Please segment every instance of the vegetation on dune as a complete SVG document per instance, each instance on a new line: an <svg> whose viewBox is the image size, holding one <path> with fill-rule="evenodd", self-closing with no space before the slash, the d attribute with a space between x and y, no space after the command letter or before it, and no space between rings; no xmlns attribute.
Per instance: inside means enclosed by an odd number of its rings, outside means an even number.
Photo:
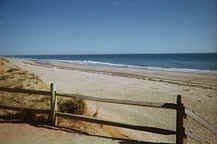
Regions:
<svg viewBox="0 0 217 144"><path fill-rule="evenodd" d="M82 114L83 114L85 105L84 106L84 102L80 99L72 98L74 99L70 98L59 98L58 101L58 111L60 111L66 113Z"/></svg>
<svg viewBox="0 0 217 144"><path fill-rule="evenodd" d="M0 58L0 87L17 88L33 89L38 90L45 90L49 91L49 88L43 81L39 79L39 77L33 74L23 70L16 66L11 64L8 60L4 58ZM50 109L50 98L48 97L43 96L34 94L26 94L18 93L4 92L0 91L0 104L4 105L15 106L19 106L28 108L39 109ZM73 98L60 98L59 96L58 101L58 110L62 112L74 113L78 114L82 114L84 109L84 103L82 100ZM34 113L28 112L21 112L17 111L7 110L0 109L0 118L10 120L15 119L24 120L26 121L35 119L38 120L38 119L47 120L48 115L32 114Z"/></svg>

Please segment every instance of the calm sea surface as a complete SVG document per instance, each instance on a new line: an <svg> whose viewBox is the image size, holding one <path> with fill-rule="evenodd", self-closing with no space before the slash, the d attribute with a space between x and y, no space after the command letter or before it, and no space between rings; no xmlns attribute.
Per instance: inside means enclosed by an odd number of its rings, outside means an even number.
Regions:
<svg viewBox="0 0 217 144"><path fill-rule="evenodd" d="M155 68L165 68L184 69L205 70L217 70L217 53L213 54L114 54L92 55L34 55L12 56L14 57L25 58L29 58L42 61L53 60L61 60L67 62L71 62L85 64L92 64L105 65L116 66L131 67L136 66L134 67Z"/></svg>

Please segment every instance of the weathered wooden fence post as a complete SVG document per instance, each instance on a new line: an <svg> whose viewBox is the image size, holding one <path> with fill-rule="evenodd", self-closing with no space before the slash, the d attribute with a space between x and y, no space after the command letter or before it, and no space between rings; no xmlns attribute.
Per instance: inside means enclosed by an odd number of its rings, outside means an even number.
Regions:
<svg viewBox="0 0 217 144"><path fill-rule="evenodd" d="M56 115L57 103L57 99L56 94L55 87L54 83L51 83L50 85L51 99L50 104L51 108L50 117L50 121L51 125L55 126L56 122Z"/></svg>
<svg viewBox="0 0 217 144"><path fill-rule="evenodd" d="M181 99L181 95L178 95L177 98L177 105L176 120L176 144L185 144L183 143L184 141L185 136L186 138L185 131L183 126L183 122L185 115L184 104L183 106Z"/></svg>

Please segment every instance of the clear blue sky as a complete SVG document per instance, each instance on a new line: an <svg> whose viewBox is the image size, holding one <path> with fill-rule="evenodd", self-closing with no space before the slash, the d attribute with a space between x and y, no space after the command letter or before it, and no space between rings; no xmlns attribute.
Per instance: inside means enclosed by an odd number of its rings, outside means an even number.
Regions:
<svg viewBox="0 0 217 144"><path fill-rule="evenodd" d="M217 52L217 0L0 0L0 55L15 54L88 54L111 53L189 53L194 52L198 53L205 52Z"/></svg>

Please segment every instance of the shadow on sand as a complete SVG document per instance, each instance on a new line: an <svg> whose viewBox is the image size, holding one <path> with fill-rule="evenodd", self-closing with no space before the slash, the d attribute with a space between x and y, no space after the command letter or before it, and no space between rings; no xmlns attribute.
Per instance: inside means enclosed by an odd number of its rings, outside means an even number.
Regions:
<svg viewBox="0 0 217 144"><path fill-rule="evenodd" d="M49 129L54 130L58 130L66 132L73 133L82 134L88 136L92 136L100 138L104 138L109 139L116 140L121 144L172 144L170 143L164 143L148 142L133 140L126 139L122 138L118 138L106 136L91 134L85 132L77 129L69 128L61 126L54 126L56 127L50 126L50 125L47 118L45 118L46 116L42 119L35 119L34 115L30 112L26 111L28 112L20 112L12 115L12 114L1 116L0 117L0 123L26 123L31 125L32 126Z"/></svg>

